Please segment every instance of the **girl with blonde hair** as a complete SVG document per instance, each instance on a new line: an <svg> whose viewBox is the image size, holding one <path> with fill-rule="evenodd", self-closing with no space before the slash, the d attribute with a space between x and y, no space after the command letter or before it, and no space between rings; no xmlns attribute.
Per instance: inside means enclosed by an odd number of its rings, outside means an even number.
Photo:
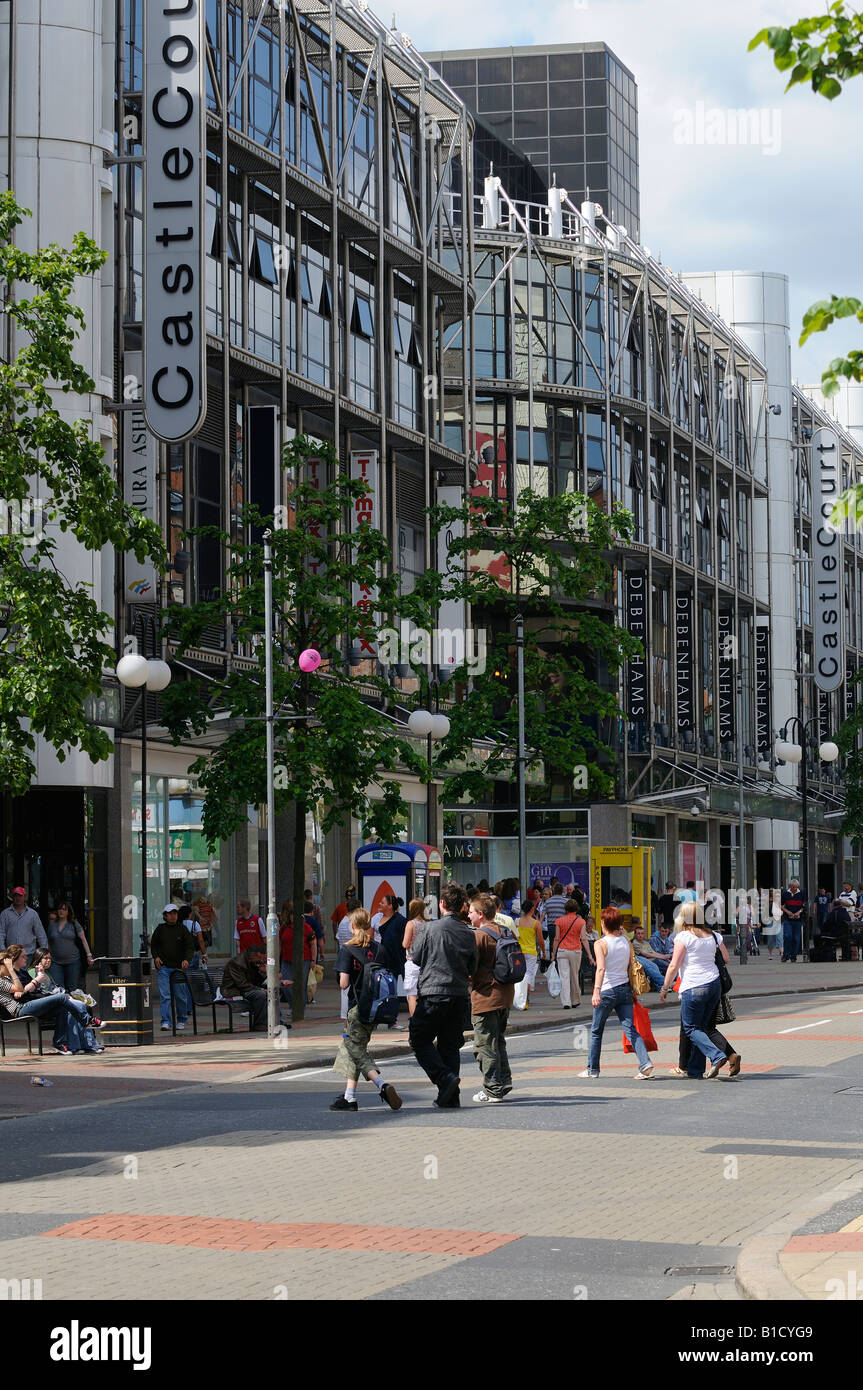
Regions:
<svg viewBox="0 0 863 1390"><path fill-rule="evenodd" d="M346 1078L345 1091L330 1104L330 1110L356 1112L358 1108L356 1097L358 1079L361 1074L374 1084L382 1101L395 1110L401 1109L402 1101L392 1084L384 1081L369 1050L369 1043L376 1024L359 1018L359 992L365 966L377 960L380 946L375 940L369 912L359 906L348 914L352 933L337 955L336 968L341 989L347 992L348 1010L343 1039L334 1063L334 1070Z"/></svg>
<svg viewBox="0 0 863 1390"><path fill-rule="evenodd" d="M729 959L721 934L704 925L703 905L689 901L681 904L675 919L674 947L659 1000L664 1003L668 992L676 977L680 974L679 990L681 1026L692 1048L686 1063L687 1075L693 1079L701 1079L705 1057L709 1064L707 1078L714 1079L722 1067L732 1060L732 1075L739 1071L740 1059L726 1039L714 1029L713 1023L721 998L720 974L716 959L717 951L727 964Z"/></svg>

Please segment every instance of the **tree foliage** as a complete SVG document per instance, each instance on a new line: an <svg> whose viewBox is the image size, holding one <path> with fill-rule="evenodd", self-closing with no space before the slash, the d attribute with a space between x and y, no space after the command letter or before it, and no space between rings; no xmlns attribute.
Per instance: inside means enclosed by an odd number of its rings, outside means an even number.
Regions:
<svg viewBox="0 0 863 1390"><path fill-rule="evenodd" d="M859 737L863 729L863 700L861 700L851 715L844 720L836 736L836 743L845 761L843 773L843 792L845 803L845 816L841 826L842 834L856 838L863 838L863 750L858 748ZM859 689L863 689L863 671L856 676Z"/></svg>
<svg viewBox="0 0 863 1390"><path fill-rule="evenodd" d="M843 83L863 72L863 15L851 9L841 0L835 0L823 14L799 20L789 27L776 26L762 29L749 43L750 52L763 43L773 51L775 67L781 72L790 72L785 91L799 84L809 84L814 92L831 101L840 95Z"/></svg>
<svg viewBox="0 0 863 1390"><path fill-rule="evenodd" d="M333 447L299 435L285 449L285 463L293 477L287 525L272 530L274 625L273 663L275 727L277 813L296 803L304 813L320 806L324 831L352 815L365 822L370 816L383 839L396 833L408 813L396 782L385 776L401 763L419 768L418 759L386 711L393 695L388 683L374 673L350 677L345 671L345 644L360 638L364 618L352 603L354 585L376 589L376 611L426 616L415 601L400 599L390 545L381 532L369 525L351 533L344 526L347 511L368 489L342 472ZM254 672L232 667L220 686L216 702L230 717L230 731L213 752L201 756L193 768L205 797L203 829L211 848L247 823L247 806L266 803L263 540L233 543L225 533L207 531L219 536L229 558L223 592L211 601L168 610L166 632L179 642L178 656L198 644L203 628L230 617L238 643L254 645ZM164 716L177 739L207 730L213 717L211 686L205 680L174 681L164 695ZM330 481L321 489L304 477L305 462L313 454L330 470ZM325 660L317 672L305 675L296 665L301 651L316 648ZM274 521L249 508L243 520L259 528ZM382 799L369 800L368 787L374 787Z"/></svg>
<svg viewBox="0 0 863 1390"><path fill-rule="evenodd" d="M437 604L446 596L470 603L473 625L487 628L486 670L471 676L467 663L454 673L455 683L464 683L464 692L447 711L451 721L450 735L436 749L435 764L444 778L445 799L486 799L488 779L514 777L518 727L516 691L516 616L524 618L525 720L529 762L542 763L546 774L574 778L574 790L599 797L613 792L613 748L607 736L623 717L615 694L600 683L603 665L612 671L643 650L639 642L613 623L606 604L613 576L608 552L631 534L631 517L620 509L611 518L592 501L574 492L546 498L524 489L514 510L505 502L474 498L461 508L438 506L432 510L432 529L461 533L450 545L447 571L425 575L417 588L428 603ZM488 757L479 762L472 748L474 740L486 740Z"/></svg>
<svg viewBox="0 0 863 1390"><path fill-rule="evenodd" d="M750 40L749 51L763 44L773 51L775 67L782 72L790 72L785 91L799 84L809 84L815 93L832 101L841 94L844 83L863 72L863 15L851 9L841 0L835 0L822 15L801 19L789 27L775 26L763 29ZM858 299L833 295L829 300L820 301L809 308L804 315L799 345L803 346L813 333L826 331L836 319L853 316L863 323L863 307ZM837 394L842 379L863 381L863 350L853 350L844 356L832 359L822 374L821 389L827 398Z"/></svg>
<svg viewBox="0 0 863 1390"><path fill-rule="evenodd" d="M424 626L429 613L416 598L401 598L389 541L372 525L351 532L346 526L348 512L369 489L343 472L333 446L298 435L283 453L291 485L284 523L272 529L274 629L273 656L275 772L274 798L277 815L295 807L293 921L302 922L304 857L307 813L317 812L324 832L355 817L386 841L407 824L408 809L395 774L400 767L427 776L426 765L389 711L394 696L389 683L375 672L348 674L344 651L364 635L373 636L380 621L405 618ZM207 534L218 534L228 558L224 591L214 600L166 612L166 632L178 641L180 656L197 644L203 628L230 617L238 642L254 647L254 670L231 667L217 689L205 680L174 681L164 695L164 719L175 740L202 734L211 727L215 705L229 716L227 733L212 752L200 756L191 767L204 797L203 830L211 849L247 823L248 806L265 806L268 792L266 758L263 540L239 543L207 528ZM294 932L294 1019L302 1018L302 931ZM307 675L298 669L298 656L312 647L325 659L318 671ZM355 588L374 591L375 623L353 603ZM308 475L308 459L318 458L329 480L319 487ZM249 508L242 519L258 530L275 520Z"/></svg>
<svg viewBox="0 0 863 1390"><path fill-rule="evenodd" d="M111 547L162 562L165 554L157 526L123 501L99 441L91 438L87 422L70 420L61 413L61 395L89 396L96 385L73 355L74 344L85 328L84 312L72 300L77 278L92 276L107 259L96 243L79 232L68 250L55 245L30 253L13 245L14 231L29 213L7 192L0 194L0 286L6 319L12 330L13 354L0 365L0 783L16 795L25 794L35 773L33 755L38 734L64 759L69 749L81 748L94 762L108 758L113 746L107 733L86 720L84 699L100 693L103 671L114 663L115 651L104 640L114 620L101 610L85 581L71 582L57 562L58 532L69 532L88 553Z"/></svg>

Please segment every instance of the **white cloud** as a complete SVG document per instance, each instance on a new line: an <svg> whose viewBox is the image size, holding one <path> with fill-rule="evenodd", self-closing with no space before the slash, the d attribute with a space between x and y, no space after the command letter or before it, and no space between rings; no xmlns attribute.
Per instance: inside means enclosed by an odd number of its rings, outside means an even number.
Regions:
<svg viewBox="0 0 863 1390"><path fill-rule="evenodd" d="M634 73L639 93L642 240L675 269L736 268L778 270L790 276L793 372L803 382L817 381L825 362L854 345L863 346L863 326L844 323L799 349L795 346L803 310L812 302L835 293L863 295L856 230L863 220L863 182L856 171L863 107L863 77L850 84L837 101L829 103L806 87L784 94L785 76L776 71L766 47L747 54L748 40L763 26L788 23L819 8L808 0L728 0L718 7L685 0L605 0L525 7L523 0L435 0L397 0L396 21L421 51L603 40ZM676 114L685 109L695 114L698 102L706 112L757 108L781 113L779 153L770 155L751 145L683 144L675 142Z"/></svg>

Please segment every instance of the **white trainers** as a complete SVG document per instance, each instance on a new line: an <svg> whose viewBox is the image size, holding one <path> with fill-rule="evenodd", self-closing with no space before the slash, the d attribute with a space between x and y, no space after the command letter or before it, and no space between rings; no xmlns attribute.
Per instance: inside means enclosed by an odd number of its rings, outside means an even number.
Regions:
<svg viewBox="0 0 863 1390"><path fill-rule="evenodd" d="M167 1023L163 1023L161 1026L161 1031L171 1031L171 1024Z"/></svg>
<svg viewBox="0 0 863 1390"><path fill-rule="evenodd" d="M654 1067L651 1065L650 1067L640 1070L636 1074L636 1079L651 1079L654 1075Z"/></svg>
<svg viewBox="0 0 863 1390"><path fill-rule="evenodd" d="M185 1022L178 1022L176 1025L176 1031L184 1031L186 1026Z"/></svg>
<svg viewBox="0 0 863 1390"><path fill-rule="evenodd" d="M577 1074L581 1078L595 1079L599 1077L599 1072L587 1069Z"/></svg>
<svg viewBox="0 0 863 1390"><path fill-rule="evenodd" d="M482 1089L474 1095L472 1098L475 1103L483 1104L488 1103L500 1103L504 1097L496 1097L490 1095Z"/></svg>

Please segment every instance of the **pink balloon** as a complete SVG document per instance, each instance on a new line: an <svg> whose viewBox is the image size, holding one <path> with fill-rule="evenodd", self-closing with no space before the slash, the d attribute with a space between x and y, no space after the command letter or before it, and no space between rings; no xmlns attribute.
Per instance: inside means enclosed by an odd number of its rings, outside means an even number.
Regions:
<svg viewBox="0 0 863 1390"><path fill-rule="evenodd" d="M301 671L308 673L314 672L319 666L322 659L320 654L316 649L310 648L303 651L300 655L298 663Z"/></svg>

